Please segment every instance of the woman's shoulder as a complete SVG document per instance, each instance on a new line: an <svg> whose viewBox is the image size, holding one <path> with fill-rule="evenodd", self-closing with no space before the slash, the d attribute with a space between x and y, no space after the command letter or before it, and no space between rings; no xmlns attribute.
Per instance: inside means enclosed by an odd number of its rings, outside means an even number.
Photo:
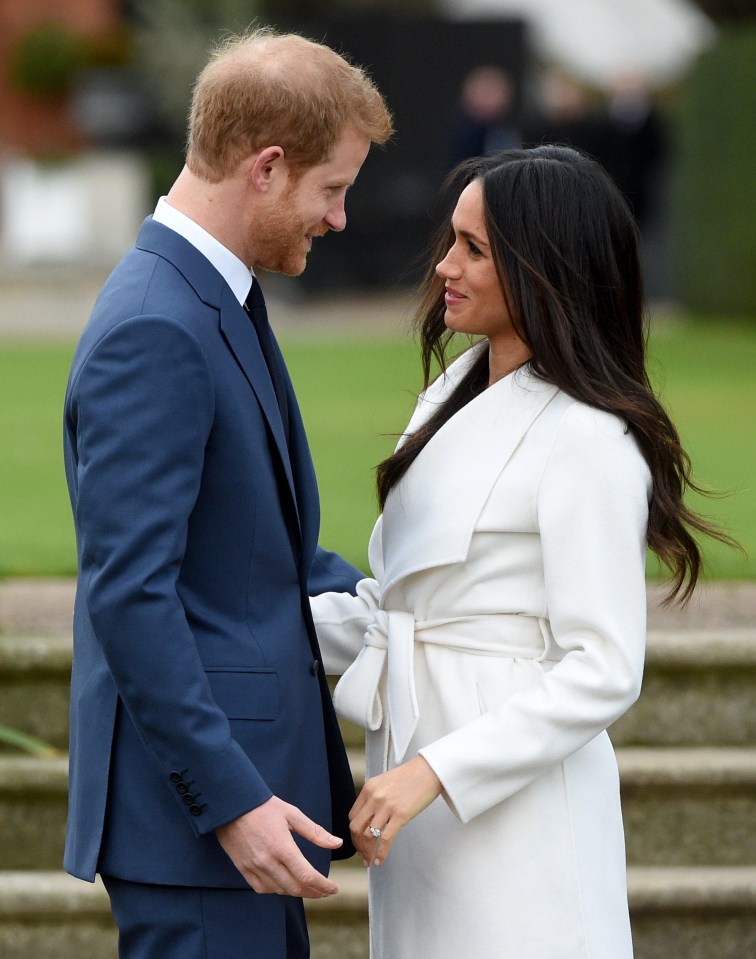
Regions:
<svg viewBox="0 0 756 959"><path fill-rule="evenodd" d="M625 419L614 413L599 409L576 399L559 390L549 408L547 417L551 448L549 462L553 465L557 464L574 466L587 470L601 469L612 473L628 471L648 481L650 474L646 461Z"/></svg>
<svg viewBox="0 0 756 959"><path fill-rule="evenodd" d="M613 440L629 436L627 423L620 415L600 409L578 400L559 390L556 397L555 412L558 418L557 427L560 433L565 434L575 439L594 442L604 439Z"/></svg>

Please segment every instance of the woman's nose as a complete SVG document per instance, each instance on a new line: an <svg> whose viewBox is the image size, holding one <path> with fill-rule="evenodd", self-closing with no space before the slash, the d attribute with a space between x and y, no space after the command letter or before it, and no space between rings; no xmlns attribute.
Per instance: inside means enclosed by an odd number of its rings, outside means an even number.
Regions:
<svg viewBox="0 0 756 959"><path fill-rule="evenodd" d="M445 279L456 276L458 277L460 272L458 267L455 264L450 251L437 265L435 269L438 276Z"/></svg>

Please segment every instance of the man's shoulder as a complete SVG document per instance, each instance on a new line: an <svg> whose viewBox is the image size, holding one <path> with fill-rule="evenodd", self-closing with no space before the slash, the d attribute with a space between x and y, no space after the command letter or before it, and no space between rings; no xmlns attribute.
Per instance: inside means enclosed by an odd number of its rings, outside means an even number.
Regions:
<svg viewBox="0 0 756 959"><path fill-rule="evenodd" d="M190 281L174 264L155 253L135 247L125 255L104 284L95 303L89 325L112 327L132 317L154 315L171 317L180 322L191 320L204 310L213 310L201 298Z"/></svg>
<svg viewBox="0 0 756 959"><path fill-rule="evenodd" d="M182 326L191 339L206 340L205 334L217 329L217 312L200 298L188 280L168 261L156 254L135 247L126 254L107 279L100 292L79 340L72 367L74 374L98 346L118 330L124 335L142 336L149 331L143 322L151 320L164 326L166 322L178 331Z"/></svg>

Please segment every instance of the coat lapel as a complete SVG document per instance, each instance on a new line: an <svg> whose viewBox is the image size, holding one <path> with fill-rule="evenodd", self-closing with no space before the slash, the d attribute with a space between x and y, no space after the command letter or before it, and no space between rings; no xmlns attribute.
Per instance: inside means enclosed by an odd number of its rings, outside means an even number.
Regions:
<svg viewBox="0 0 756 959"><path fill-rule="evenodd" d="M390 493L384 508L381 533L384 568L384 592L405 576L418 571L463 561L467 555L476 522L497 479L530 427L558 392L557 388L538 379L526 367L496 383L474 399L446 423L420 453L404 477ZM407 433L416 430L449 394L473 361L482 345L475 347L449 368L446 376L432 385L410 422Z"/></svg>

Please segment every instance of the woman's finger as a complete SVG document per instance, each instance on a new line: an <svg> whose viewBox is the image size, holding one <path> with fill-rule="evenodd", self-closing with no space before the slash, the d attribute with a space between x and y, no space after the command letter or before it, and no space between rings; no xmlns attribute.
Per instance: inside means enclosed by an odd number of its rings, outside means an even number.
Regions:
<svg viewBox="0 0 756 959"><path fill-rule="evenodd" d="M385 826L381 829L380 842L378 842L378 837L374 837L368 828L360 837L360 842L363 847L361 853L363 860L368 859L368 865L381 865L387 859L397 835L406 823L407 819L394 815L389 818ZM366 852L364 846L365 842L367 846Z"/></svg>

